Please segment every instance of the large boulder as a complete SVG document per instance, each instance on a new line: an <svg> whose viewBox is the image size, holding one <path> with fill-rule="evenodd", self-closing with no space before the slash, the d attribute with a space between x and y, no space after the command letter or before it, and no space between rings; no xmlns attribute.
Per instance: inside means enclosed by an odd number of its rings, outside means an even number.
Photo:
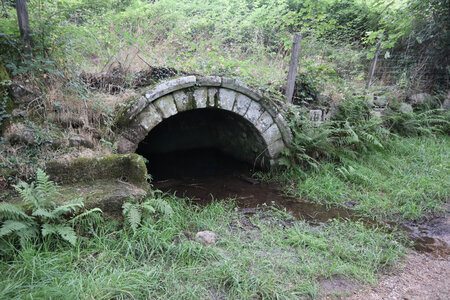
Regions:
<svg viewBox="0 0 450 300"><path fill-rule="evenodd" d="M118 180L132 184L140 188L146 189L148 185L147 180L147 171L145 163L142 157L136 154L115 154L111 155L101 155L96 157L90 158L83 157L72 159L55 160L51 161L46 164L46 173L49 175L51 180L61 184L86 183L90 183L97 180Z"/></svg>
<svg viewBox="0 0 450 300"><path fill-rule="evenodd" d="M32 127L26 125L22 123L12 123L7 129L4 134L11 144L14 145L19 144L32 145L36 143L35 132Z"/></svg>
<svg viewBox="0 0 450 300"><path fill-rule="evenodd" d="M149 185L147 181L147 171L145 163L142 157L136 154L114 155L103 155L90 158L84 157L72 159L66 159L50 161L46 165L46 172L50 177L51 180L60 184L61 197L60 202L62 204L76 198L82 198L87 209L97 207L101 208L106 215L114 217L121 216L122 205L125 201L136 200L145 196Z"/></svg>
<svg viewBox="0 0 450 300"><path fill-rule="evenodd" d="M426 93L417 93L419 94L414 94L409 96L407 99L407 101L410 105L415 106L423 104L428 102L432 102L433 101L433 97L430 94Z"/></svg>

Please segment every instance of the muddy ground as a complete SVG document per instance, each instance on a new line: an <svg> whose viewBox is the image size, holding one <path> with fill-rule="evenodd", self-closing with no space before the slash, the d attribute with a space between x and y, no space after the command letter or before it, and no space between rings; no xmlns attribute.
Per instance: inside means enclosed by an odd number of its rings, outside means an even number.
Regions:
<svg viewBox="0 0 450 300"><path fill-rule="evenodd" d="M320 298L325 299L450 299L450 247L450 220L448 210L446 214L418 224L414 223L403 223L400 227L414 242L414 249L411 249L399 267L394 270L385 270L377 284L373 286L362 286L358 283L343 277L336 277L330 280L321 280L323 292ZM166 192L176 193L180 197L190 197L195 204L203 205L215 199L235 198L238 206L243 214L252 213L259 207L265 204L285 208L287 213L297 218L306 220L313 225L320 225L333 218L358 218L351 210L343 209L328 209L324 206L310 203L282 195L278 189L272 185L261 183L243 174L224 175L193 178L171 179L154 182L154 187ZM374 225L372 220L367 222L369 226ZM386 224L387 228L393 224Z"/></svg>

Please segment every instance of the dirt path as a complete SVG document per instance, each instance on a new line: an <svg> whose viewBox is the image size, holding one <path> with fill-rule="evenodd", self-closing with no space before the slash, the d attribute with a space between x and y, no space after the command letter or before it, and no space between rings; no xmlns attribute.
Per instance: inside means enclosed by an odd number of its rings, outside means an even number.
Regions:
<svg viewBox="0 0 450 300"><path fill-rule="evenodd" d="M365 287L348 298L353 300L360 299L428 299L432 300L439 299L450 299L450 222L449 207L447 207L445 216L431 220L427 223L425 228L418 227L424 234L417 240L421 242L418 252L411 250L400 266L391 274L383 275L377 285L371 287Z"/></svg>
<svg viewBox="0 0 450 300"><path fill-rule="evenodd" d="M395 300L400 299L450 299L450 261L449 257L446 258L438 257L428 254L419 253L412 251L407 256L401 266L392 274L383 276L376 286L370 287L366 287L347 298L349 300L372 299L391 299Z"/></svg>

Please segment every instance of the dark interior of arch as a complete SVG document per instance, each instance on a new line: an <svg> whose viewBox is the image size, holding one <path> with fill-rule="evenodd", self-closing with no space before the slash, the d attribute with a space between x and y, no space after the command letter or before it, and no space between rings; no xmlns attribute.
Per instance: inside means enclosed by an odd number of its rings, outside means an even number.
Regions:
<svg viewBox="0 0 450 300"><path fill-rule="evenodd" d="M197 177L241 173L254 169L266 169L270 163L265 150L266 144L257 129L247 120L234 112L213 108L202 108L179 113L169 118L164 120L151 130L144 140L140 143L136 152L148 160L147 167L154 180L161 180L173 178Z"/></svg>

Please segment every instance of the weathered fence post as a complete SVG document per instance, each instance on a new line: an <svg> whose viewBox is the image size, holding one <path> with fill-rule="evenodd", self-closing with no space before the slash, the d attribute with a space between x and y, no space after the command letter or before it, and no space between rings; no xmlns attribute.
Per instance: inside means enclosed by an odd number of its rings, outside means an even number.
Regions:
<svg viewBox="0 0 450 300"><path fill-rule="evenodd" d="M16 8L20 33L23 45L23 49L25 54L30 55L32 50L31 47L32 42L31 41L30 29L28 11L26 0L16 0Z"/></svg>
<svg viewBox="0 0 450 300"><path fill-rule="evenodd" d="M292 103L292 100L294 92L295 84L297 69L299 55L300 49L300 45L302 37L302 35L298 33L295 33L293 39L293 47L292 51L288 77L286 92L286 100L288 103Z"/></svg>
<svg viewBox="0 0 450 300"><path fill-rule="evenodd" d="M365 95L370 87L375 70L379 53L380 51L381 43L380 41L377 45L377 46L373 60L369 71L369 75L366 83L364 95Z"/></svg>

